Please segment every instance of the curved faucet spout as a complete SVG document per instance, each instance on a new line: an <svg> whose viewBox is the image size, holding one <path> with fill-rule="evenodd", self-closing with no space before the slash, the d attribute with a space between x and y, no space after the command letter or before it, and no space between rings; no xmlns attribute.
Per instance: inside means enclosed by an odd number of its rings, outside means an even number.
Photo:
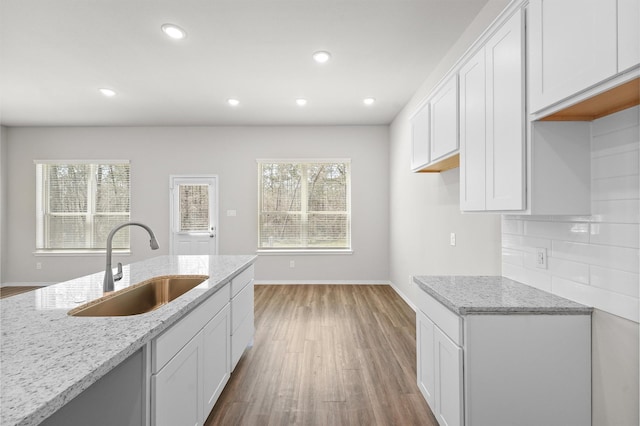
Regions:
<svg viewBox="0 0 640 426"><path fill-rule="evenodd" d="M103 284L103 292L114 291L114 281L120 280L122 277L122 264L118 262L118 271L114 277L111 264L112 262L112 246L113 238L116 232L121 229L128 226L138 226L144 228L149 233L150 239L150 246L153 251L159 248L157 240L151 228L144 224L137 222L126 222L114 227L110 232L107 238L106 259L106 266Z"/></svg>

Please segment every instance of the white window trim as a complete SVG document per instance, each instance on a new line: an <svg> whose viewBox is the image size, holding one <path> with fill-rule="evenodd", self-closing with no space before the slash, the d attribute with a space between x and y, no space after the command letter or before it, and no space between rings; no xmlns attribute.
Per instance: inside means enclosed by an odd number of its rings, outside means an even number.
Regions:
<svg viewBox="0 0 640 426"><path fill-rule="evenodd" d="M37 248L31 253L35 256L45 257L48 256L54 257L75 256L79 255L88 256L104 256L106 252L106 246L104 249L100 248L96 249L41 249ZM47 165L54 164L63 164L67 163L74 164L127 164L131 165L131 161L123 159L48 159L46 160L34 159L32 164L36 165L43 164ZM45 244L40 240L44 237L44 232L42 228L42 221L36 218L36 246ZM36 197L36 216L41 215L43 211L42 197ZM131 246L127 249L113 249L113 253L120 255L127 256L131 254ZM36 175L36 182L41 181L41 176ZM131 186L130 188L130 203L131 201ZM128 215L131 217L131 210Z"/></svg>
<svg viewBox="0 0 640 426"><path fill-rule="evenodd" d="M260 158L255 160L258 166L262 163L348 163L349 167L349 172L347 190L347 203L349 218L349 225L348 229L349 235L349 248L320 248L316 249L303 247L297 248L264 248L258 247L255 252L259 255L288 255L292 254L307 255L353 255L352 226L351 184L352 170L352 163L351 158L331 158L327 157L319 158L310 158ZM260 214L261 210L260 206L262 178L258 172L258 237L260 234ZM260 244L258 239L258 245Z"/></svg>

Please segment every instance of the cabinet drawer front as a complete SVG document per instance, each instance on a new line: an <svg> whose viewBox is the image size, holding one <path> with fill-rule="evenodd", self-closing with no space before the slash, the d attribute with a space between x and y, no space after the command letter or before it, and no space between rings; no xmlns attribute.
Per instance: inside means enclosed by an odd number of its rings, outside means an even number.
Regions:
<svg viewBox="0 0 640 426"><path fill-rule="evenodd" d="M252 311L239 326L231 337L231 347L232 359L231 370L233 371L247 346L252 342L254 331L254 318L253 311Z"/></svg>
<svg viewBox="0 0 640 426"><path fill-rule="evenodd" d="M254 278L254 265L251 265L231 280L231 294L233 298Z"/></svg>
<svg viewBox="0 0 640 426"><path fill-rule="evenodd" d="M254 308L254 287L252 282L243 289L232 299L231 306L231 315L232 319L231 323L232 335L248 315L253 314Z"/></svg>
<svg viewBox="0 0 640 426"><path fill-rule="evenodd" d="M230 287L227 283L225 286L163 333L152 342L152 372L157 372L187 344L223 307L229 303L230 297L229 291Z"/></svg>
<svg viewBox="0 0 640 426"><path fill-rule="evenodd" d="M435 299L427 294L422 292L418 298L417 303L418 308L439 328L454 342L461 347L463 342L462 331L462 318L447 308Z"/></svg>

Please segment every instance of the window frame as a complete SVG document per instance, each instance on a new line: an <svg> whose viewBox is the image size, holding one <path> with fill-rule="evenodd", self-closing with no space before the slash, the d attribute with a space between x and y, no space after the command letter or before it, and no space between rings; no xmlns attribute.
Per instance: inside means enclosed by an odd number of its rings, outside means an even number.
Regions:
<svg viewBox="0 0 640 426"><path fill-rule="evenodd" d="M40 166L49 165L89 165L96 168L101 165L129 165L129 184L128 188L129 206L129 213L117 212L106 213L96 211L95 202L97 191L97 182L88 182L87 207L86 212L70 213L54 213L53 215L58 217L67 216L87 216L85 227L91 230L90 235L86 237L93 241L98 234L95 230L95 218L102 216L123 216L123 222L131 221L131 160L73 160L62 159L58 160L34 160L36 172L36 222L35 249L33 254L37 256L61 256L82 254L83 255L104 255L107 247L86 248L50 248L51 237L47 232L46 215L52 215L50 208L51 199L48 193L48 189L44 183L43 168ZM113 252L122 255L131 255L131 241L129 236L126 247L114 248Z"/></svg>
<svg viewBox="0 0 640 426"><path fill-rule="evenodd" d="M256 159L257 167L258 200L257 217L257 253L261 255L296 254L308 254L312 255L319 254L353 254L352 227L352 209L351 190L352 164L350 158L267 158L267 159ZM262 205L263 189L262 170L263 164L276 164L274 163L287 164L309 165L314 164L337 164L341 163L345 164L347 169L346 178L346 206L347 208L345 212L347 220L347 246L334 248L326 247L317 248L311 247L261 247L262 231L261 225ZM304 212L308 212L307 202L303 202L302 190L301 192L301 214L304 218Z"/></svg>

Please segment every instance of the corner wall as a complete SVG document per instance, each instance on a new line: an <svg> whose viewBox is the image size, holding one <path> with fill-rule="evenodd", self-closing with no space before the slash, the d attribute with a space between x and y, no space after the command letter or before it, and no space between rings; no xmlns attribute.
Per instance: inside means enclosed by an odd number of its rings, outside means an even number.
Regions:
<svg viewBox="0 0 640 426"><path fill-rule="evenodd" d="M490 0L437 67L391 124L390 181L391 186L390 207L390 275L393 285L411 304L418 293L417 287L409 279L414 275L500 275L500 216L493 214L462 214L459 209L459 168L441 173L411 173L410 168L410 154L411 132L409 117L421 101L508 4L508 0ZM449 238L451 232L456 233L457 246L450 246Z"/></svg>
<svg viewBox="0 0 640 426"><path fill-rule="evenodd" d="M352 212L352 255L260 255L256 267L256 279L272 281L327 281L388 282L389 215L388 126L273 127L93 127L8 128L8 175L12 177L8 191L8 243L11 248L6 261L5 282L57 282L104 270L104 256L34 256L35 238L35 176L34 159L129 159L131 163L131 219L147 223L157 235L161 246L158 251L150 252L145 232L131 232L132 255L113 260L128 263L168 253L169 231L169 174L217 174L219 183L219 254L254 254L257 247L257 158L351 158ZM236 210L238 216L226 217L226 210ZM42 270L35 270L36 261L42 264ZM289 267L289 260L295 260L295 269Z"/></svg>

